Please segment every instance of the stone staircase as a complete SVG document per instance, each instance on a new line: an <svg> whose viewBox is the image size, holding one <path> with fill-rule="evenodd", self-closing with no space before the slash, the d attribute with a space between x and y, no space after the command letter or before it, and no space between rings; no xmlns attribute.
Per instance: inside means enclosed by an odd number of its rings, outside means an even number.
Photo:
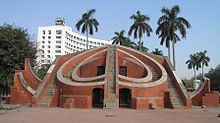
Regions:
<svg viewBox="0 0 220 123"><path fill-rule="evenodd" d="M53 96L55 91L55 87L54 78L53 76L52 80L48 86L48 87L46 91L41 99L38 104L40 107L49 107Z"/></svg>
<svg viewBox="0 0 220 123"><path fill-rule="evenodd" d="M160 78L156 71L156 70L151 67L147 66L149 67L151 71L153 76L152 79L153 82L159 79Z"/></svg>
<svg viewBox="0 0 220 123"><path fill-rule="evenodd" d="M105 108L118 108L118 99L115 97L116 93L116 46L109 46L108 49L108 61L109 59L108 63L107 68L108 66L108 70L107 75L108 73L107 80L108 96L108 98L104 100L105 105L104 103Z"/></svg>
<svg viewBox="0 0 220 123"><path fill-rule="evenodd" d="M180 108L184 108L184 105L182 100L173 82L171 78L168 76L168 90L170 93L170 99L172 100L170 100L174 109Z"/></svg>

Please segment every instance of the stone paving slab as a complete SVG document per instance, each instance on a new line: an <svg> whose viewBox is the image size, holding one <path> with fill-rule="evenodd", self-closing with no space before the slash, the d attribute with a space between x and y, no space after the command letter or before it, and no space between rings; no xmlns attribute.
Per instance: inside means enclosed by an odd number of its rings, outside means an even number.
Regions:
<svg viewBox="0 0 220 123"><path fill-rule="evenodd" d="M0 123L220 123L220 118L216 116L220 113L220 107L216 108L207 108L193 107L193 109L175 109L177 110L169 109L144 110L124 109L104 109L106 110L100 109L74 109L52 108L40 108L20 107L22 108L12 110L8 110L6 114L0 116Z"/></svg>
<svg viewBox="0 0 220 123"><path fill-rule="evenodd" d="M1 109L4 110L10 110L14 109L19 108L22 106L18 104L16 105L6 104L2 104L0 107L0 111Z"/></svg>

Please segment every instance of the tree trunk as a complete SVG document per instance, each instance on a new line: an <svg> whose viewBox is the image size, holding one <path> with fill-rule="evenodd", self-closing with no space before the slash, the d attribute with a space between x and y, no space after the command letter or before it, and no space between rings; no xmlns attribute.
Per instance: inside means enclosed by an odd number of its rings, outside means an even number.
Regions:
<svg viewBox="0 0 220 123"><path fill-rule="evenodd" d="M1 107L2 99L2 90L0 88L0 105Z"/></svg>
<svg viewBox="0 0 220 123"><path fill-rule="evenodd" d="M88 32L89 30L87 26L86 31L86 50L90 49L89 48L89 43L88 39L89 33Z"/></svg>
<svg viewBox="0 0 220 123"><path fill-rule="evenodd" d="M140 36L139 39L139 50L142 51L141 40Z"/></svg>
<svg viewBox="0 0 220 123"><path fill-rule="evenodd" d="M170 44L168 47L168 57L170 61Z"/></svg>
<svg viewBox="0 0 220 123"><path fill-rule="evenodd" d="M173 54L173 64L175 69L176 69L175 56L175 43L176 42L172 41Z"/></svg>
<svg viewBox="0 0 220 123"><path fill-rule="evenodd" d="M202 63L202 77L204 77L204 65Z"/></svg>
<svg viewBox="0 0 220 123"><path fill-rule="evenodd" d="M197 69L193 68L194 72L194 77L193 88L195 88L196 78L196 70Z"/></svg>

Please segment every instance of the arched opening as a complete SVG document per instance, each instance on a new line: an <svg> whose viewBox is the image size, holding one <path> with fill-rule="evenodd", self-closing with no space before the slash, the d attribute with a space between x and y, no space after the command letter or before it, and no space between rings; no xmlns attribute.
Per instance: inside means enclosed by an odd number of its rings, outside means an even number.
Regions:
<svg viewBox="0 0 220 123"><path fill-rule="evenodd" d="M93 93L92 97L93 95L92 100L92 104L94 108L102 108L103 106L104 91L104 90L99 88L95 88L94 90L93 88Z"/></svg>
<svg viewBox="0 0 220 123"><path fill-rule="evenodd" d="M130 89L122 88L124 89L120 89L119 92L119 106L121 107L125 107L130 108L131 106L131 90Z"/></svg>

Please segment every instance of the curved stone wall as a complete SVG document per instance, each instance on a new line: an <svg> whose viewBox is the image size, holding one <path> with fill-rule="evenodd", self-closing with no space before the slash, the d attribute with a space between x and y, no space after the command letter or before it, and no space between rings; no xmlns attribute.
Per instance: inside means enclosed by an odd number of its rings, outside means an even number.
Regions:
<svg viewBox="0 0 220 123"><path fill-rule="evenodd" d="M179 94L183 100L187 103L189 102L184 93L176 75L173 73L173 69L168 65L165 58L156 56L148 53L144 53L130 48L118 45L109 45L67 55L58 57L48 71L47 74L38 86L35 88L30 85L31 80L25 78L24 74L19 73L19 83L32 95L32 99L28 102L32 102L32 106L37 106L39 102L44 103L48 93L50 96L50 101L48 101L48 105L53 106L57 106L69 108L91 108L94 102L96 96L102 96L99 98L103 98L103 107L109 108L114 107L119 107L120 103L120 97L123 90L128 90L130 97L130 107L138 109L139 108L148 108L151 106L155 106L160 108L164 108L164 104L170 101L170 97L165 98L165 92L167 95L168 87L168 83L171 83L170 76L174 82L174 88L177 88ZM33 77L33 80L39 81L38 77ZM94 92L98 87L100 92ZM20 93L20 91L15 91L16 93ZM32 73L31 69L29 73Z"/></svg>

